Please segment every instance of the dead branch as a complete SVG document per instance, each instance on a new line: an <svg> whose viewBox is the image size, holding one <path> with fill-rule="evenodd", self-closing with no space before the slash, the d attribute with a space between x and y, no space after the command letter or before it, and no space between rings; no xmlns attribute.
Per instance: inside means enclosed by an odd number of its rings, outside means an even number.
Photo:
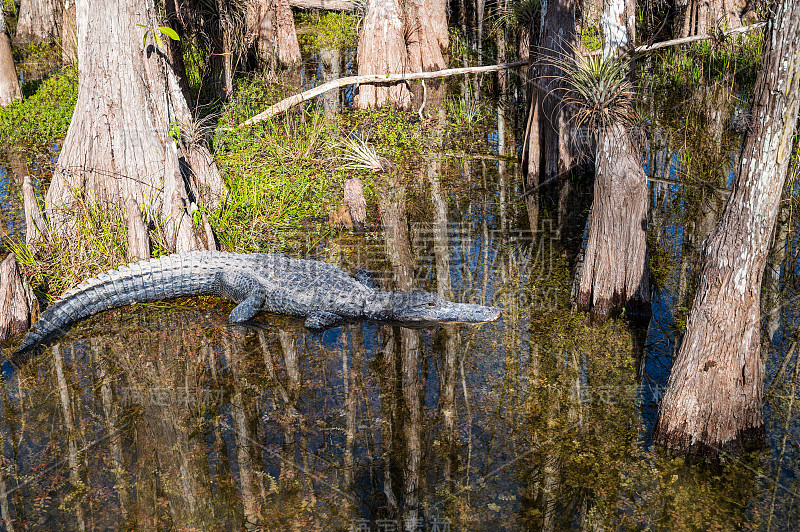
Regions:
<svg viewBox="0 0 800 532"><path fill-rule="evenodd" d="M709 39L717 37L712 34L703 34L660 42L648 45L639 46L634 49L636 53L648 52L657 49ZM721 35L723 39L728 37L762 28L767 24L763 21L753 24L722 32ZM602 48L583 54L585 57L602 54Z"/></svg>
<svg viewBox="0 0 800 532"><path fill-rule="evenodd" d="M422 79L432 79L457 75L490 72L520 67L528 65L529 61L520 61L516 62L474 67L468 67L448 69L430 72L407 73L397 74L370 74L358 76L352 76L336 79L285 99L273 105L266 110L240 124L239 127L249 125L270 118L314 97L333 89L349 85L358 84L394 83Z"/></svg>
<svg viewBox="0 0 800 532"><path fill-rule="evenodd" d="M289 0L289 5L292 7L302 9L314 9L351 12L355 11L355 2L347 0Z"/></svg>

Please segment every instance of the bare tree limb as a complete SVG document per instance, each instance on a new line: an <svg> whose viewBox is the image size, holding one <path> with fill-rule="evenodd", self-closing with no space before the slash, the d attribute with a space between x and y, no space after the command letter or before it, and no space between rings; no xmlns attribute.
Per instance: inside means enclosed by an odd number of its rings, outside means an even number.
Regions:
<svg viewBox="0 0 800 532"><path fill-rule="evenodd" d="M647 45L639 46L634 49L636 53L647 52L662 48L704 40L714 38L714 35L703 34L665 41ZM759 29L765 26L767 22L764 21L753 24L722 32L722 37L725 38L736 35ZM602 48L583 54L585 57L602 54Z"/></svg>
<svg viewBox="0 0 800 532"><path fill-rule="evenodd" d="M288 0L291 7L303 9L314 9L351 12L355 11L355 2L348 0Z"/></svg>
<svg viewBox="0 0 800 532"><path fill-rule="evenodd" d="M273 105L266 110L240 124L239 127L252 124L267 119L292 107L330 90L341 87L354 84L394 83L419 79L430 79L465 74L489 72L525 66L530 62L526 61L519 61L517 62L483 66L448 69L430 72L394 74L372 74L357 76L351 76L330 81L311 89L285 99Z"/></svg>

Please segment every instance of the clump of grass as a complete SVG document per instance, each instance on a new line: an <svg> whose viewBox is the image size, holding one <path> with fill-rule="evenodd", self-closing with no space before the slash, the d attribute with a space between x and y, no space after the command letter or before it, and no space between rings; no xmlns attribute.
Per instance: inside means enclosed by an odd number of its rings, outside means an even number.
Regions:
<svg viewBox="0 0 800 532"><path fill-rule="evenodd" d="M69 288L97 274L127 263L127 226L125 222L123 209L106 207L94 202L90 202L79 196L69 208L67 214L74 223L75 231L69 236L61 235L48 227L51 239L51 244L39 244L35 250L25 242L10 241L5 244L14 254L19 262L24 268L32 286L54 297L62 293Z"/></svg>
<svg viewBox="0 0 800 532"><path fill-rule="evenodd" d="M17 73L25 80L40 76L42 72L49 73L56 69L61 65L62 59L62 49L59 43L51 42L43 42L41 43L33 43L21 44L13 47L13 55L16 66Z"/></svg>
<svg viewBox="0 0 800 532"><path fill-rule="evenodd" d="M335 49L356 48L358 39L358 16L344 12L340 13L328 12L318 16L305 16L303 22L308 24L310 31L305 32L298 36L302 45L312 52L318 52L325 49Z"/></svg>
<svg viewBox="0 0 800 532"><path fill-rule="evenodd" d="M482 102L477 98L467 98L458 97L447 101L447 114L451 125L459 129L472 128L483 122L488 116L488 108L486 104Z"/></svg>
<svg viewBox="0 0 800 532"><path fill-rule="evenodd" d="M77 99L78 79L76 68L70 67L43 81L25 84L22 89L26 96L24 100L15 102L0 110L0 145L19 148L24 147L35 152L47 152L55 144L64 138L68 129Z"/></svg>

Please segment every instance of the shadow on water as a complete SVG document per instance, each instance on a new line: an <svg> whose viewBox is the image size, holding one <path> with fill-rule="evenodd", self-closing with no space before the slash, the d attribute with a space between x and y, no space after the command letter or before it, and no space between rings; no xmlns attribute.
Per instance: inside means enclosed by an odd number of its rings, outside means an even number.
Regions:
<svg viewBox="0 0 800 532"><path fill-rule="evenodd" d="M725 114L710 110L697 125L719 141L715 164L706 149L696 157L676 144L677 132L667 119L650 152L651 234L657 287L652 321L647 329L622 320L591 326L569 307L571 272L588 206L582 182L562 182L541 190L535 210L524 194L518 166L497 155L516 142L504 133L472 127L480 157L467 156L449 146L416 169L412 181L390 176L379 187L380 217L366 233L308 237L311 257L338 264L348 271L368 270L384 288L429 290L456 301L494 304L504 309L500 321L479 326L447 325L416 330L363 321L312 334L296 319L263 315L254 329L226 325L230 305L145 305L112 311L81 323L20 371L4 375L0 424L0 517L16 529L224 529L389 530L784 529L798 526L796 467L800 432L797 422L797 223L784 215L765 279L765 346L768 448L756 455L728 461L715 470L656 450L648 439L691 293L692 263L723 202L735 148L725 146ZM10 195L7 178L0 178L2 202ZM333 112L341 103L338 98L324 103Z"/></svg>

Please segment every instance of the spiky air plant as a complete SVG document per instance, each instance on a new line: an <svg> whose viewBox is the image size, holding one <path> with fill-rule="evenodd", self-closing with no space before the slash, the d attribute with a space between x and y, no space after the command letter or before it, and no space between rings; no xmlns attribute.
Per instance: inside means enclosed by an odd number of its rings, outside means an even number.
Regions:
<svg viewBox="0 0 800 532"><path fill-rule="evenodd" d="M620 122L630 126L635 120L635 93L634 86L626 75L630 62L624 57L604 57L600 54L584 56L577 48L572 48L569 53L561 53L547 59L562 73L559 77L560 86L557 90L561 91L561 102L570 109L569 116L576 129L587 126L596 132Z"/></svg>
<svg viewBox="0 0 800 532"><path fill-rule="evenodd" d="M342 158L347 162L341 167L344 169L364 169L372 171L376 173L389 171L390 163L386 158L382 157L362 139L357 137L352 138L347 138L342 141Z"/></svg>

